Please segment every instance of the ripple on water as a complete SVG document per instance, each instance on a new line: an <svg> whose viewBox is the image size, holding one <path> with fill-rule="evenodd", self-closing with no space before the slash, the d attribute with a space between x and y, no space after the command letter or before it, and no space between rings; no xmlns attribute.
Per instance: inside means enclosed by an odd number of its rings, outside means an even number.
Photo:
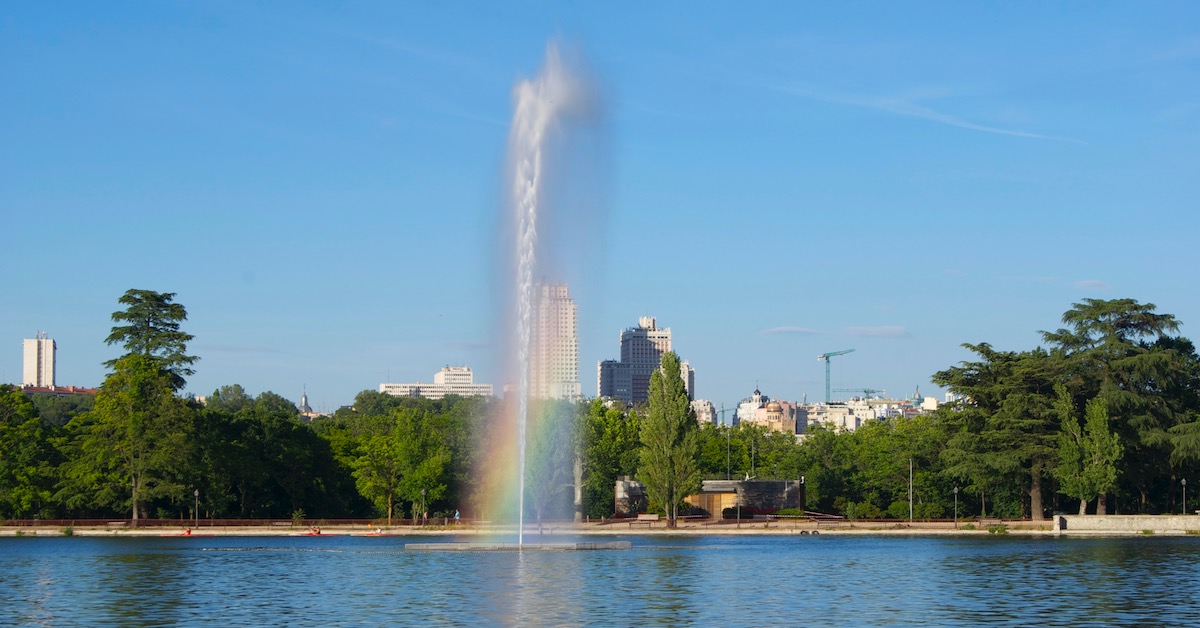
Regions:
<svg viewBox="0 0 1200 628"><path fill-rule="evenodd" d="M1102 623L1200 624L1200 606L1187 594L1200 575L1196 559L1200 539L1190 537L1089 539L833 537L674 539L634 538L630 551L495 553L404 553L404 538L270 539L0 539L0 575L6 591L0 598L0 625L264 623L298 625L374 625L382 623L429 623L467 625L693 624L763 625L797 621L822 625Z"/></svg>

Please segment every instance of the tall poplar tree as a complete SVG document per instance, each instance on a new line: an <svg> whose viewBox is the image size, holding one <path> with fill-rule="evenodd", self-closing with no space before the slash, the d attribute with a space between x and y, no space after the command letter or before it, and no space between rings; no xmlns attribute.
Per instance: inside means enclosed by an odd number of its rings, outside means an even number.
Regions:
<svg viewBox="0 0 1200 628"><path fill-rule="evenodd" d="M1109 429L1109 418L1106 401L1100 397L1087 401L1085 413L1085 425L1081 428L1076 418L1072 401L1065 387L1060 385L1056 387L1057 397L1055 407L1062 420L1062 429L1059 436L1059 463L1054 472L1060 483L1060 493L1080 500L1080 515L1086 514L1087 503L1115 487L1117 476L1116 463L1120 460L1122 449L1118 436ZM1106 514L1099 508L1096 514Z"/></svg>
<svg viewBox="0 0 1200 628"><path fill-rule="evenodd" d="M698 463L699 447L698 427L680 373L680 360L674 352L666 352L662 357L660 368L652 373L649 384L649 401L648 414L642 423L639 478L645 486L651 501L662 506L667 514L669 527L674 527L678 516L678 506L687 495L697 492L701 486L701 476Z"/></svg>

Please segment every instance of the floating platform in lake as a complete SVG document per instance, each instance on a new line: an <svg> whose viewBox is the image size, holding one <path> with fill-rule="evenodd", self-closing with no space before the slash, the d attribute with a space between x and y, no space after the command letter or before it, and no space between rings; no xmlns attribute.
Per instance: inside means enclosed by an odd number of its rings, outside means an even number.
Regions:
<svg viewBox="0 0 1200 628"><path fill-rule="evenodd" d="M403 545L406 551L467 552L511 552L534 551L544 552L549 551L584 551L627 550L631 549L632 543L628 541L608 542L545 543L518 544L514 543L447 542L443 543L410 543Z"/></svg>

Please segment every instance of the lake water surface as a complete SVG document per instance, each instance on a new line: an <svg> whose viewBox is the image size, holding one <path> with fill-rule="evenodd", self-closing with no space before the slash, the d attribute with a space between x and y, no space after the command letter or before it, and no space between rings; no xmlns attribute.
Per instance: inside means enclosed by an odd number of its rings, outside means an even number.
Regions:
<svg viewBox="0 0 1200 628"><path fill-rule="evenodd" d="M1200 537L1092 538L825 536L783 537L630 537L631 551L456 553L405 552L403 543L430 539L397 537L0 538L0 625L327 625L358 626L430 623L460 625L790 625L800 623L825 625L1104 624L1200 625L1200 605L1193 593L1200 581Z"/></svg>

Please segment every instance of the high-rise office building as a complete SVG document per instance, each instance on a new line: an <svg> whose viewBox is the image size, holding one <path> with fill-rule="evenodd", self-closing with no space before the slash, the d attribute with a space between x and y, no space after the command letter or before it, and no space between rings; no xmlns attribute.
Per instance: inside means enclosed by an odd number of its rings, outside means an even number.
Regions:
<svg viewBox="0 0 1200 628"><path fill-rule="evenodd" d="M648 399L648 391L650 376L661 364L662 355L671 349L671 330L667 328L657 328L655 317L640 317L638 326L623 330L620 339L621 360L604 360L598 364L598 396L611 398L635 405L645 403ZM681 364L681 373L689 398L694 397L694 370L684 360Z"/></svg>
<svg viewBox="0 0 1200 628"><path fill-rule="evenodd" d="M39 331L33 339L24 339L24 364L22 385L43 388L53 388L55 384L55 362L56 344L54 340L47 337L45 333Z"/></svg>
<svg viewBox="0 0 1200 628"><path fill-rule="evenodd" d="M578 374L578 355L577 310L565 284L540 284L535 287L534 319L530 344L529 396L535 398L577 400L581 398L581 386Z"/></svg>

